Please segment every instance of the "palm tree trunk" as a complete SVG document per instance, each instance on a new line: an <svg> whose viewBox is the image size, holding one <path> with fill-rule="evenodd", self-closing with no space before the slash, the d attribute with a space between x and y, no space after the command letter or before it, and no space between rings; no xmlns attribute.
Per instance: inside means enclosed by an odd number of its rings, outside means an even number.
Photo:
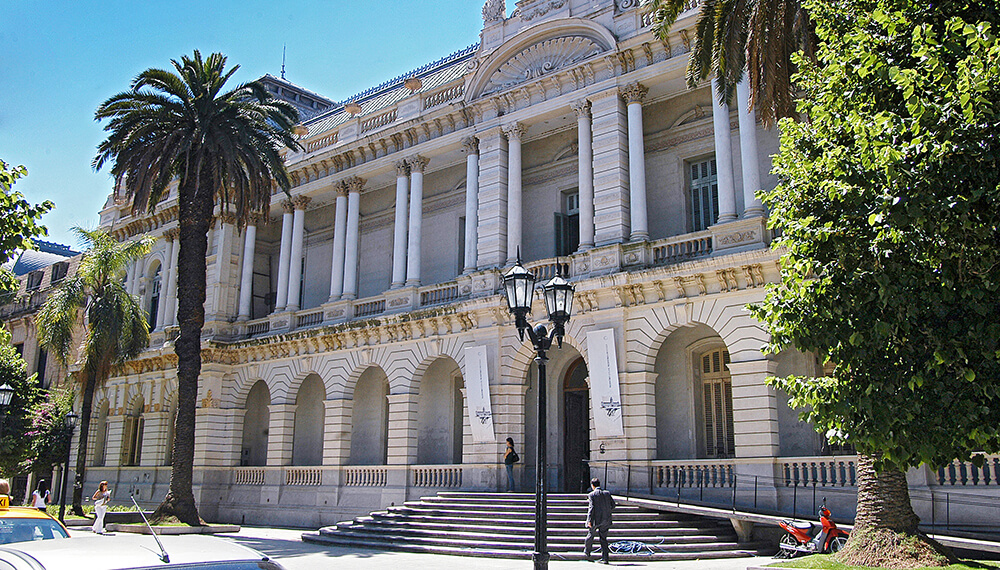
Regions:
<svg viewBox="0 0 1000 570"><path fill-rule="evenodd" d="M180 230L179 241L177 297L178 301L177 319L181 331L174 347L178 358L178 408L175 423L175 434L170 489L168 495L154 513L154 519L172 515L188 525L202 525L193 494L193 470L195 439L195 424L199 377L201 368L200 339L205 316L207 239L213 207L212 193L202 188L203 195L199 195L197 183L190 183L181 193L179 219Z"/></svg>
<svg viewBox="0 0 1000 570"><path fill-rule="evenodd" d="M886 529L911 535L916 533L919 519L913 510L910 501L905 473L897 469L886 469L876 473L874 456L860 454L858 458L857 471L858 496L855 529L862 531L869 528Z"/></svg>
<svg viewBox="0 0 1000 570"><path fill-rule="evenodd" d="M72 512L78 516L85 516L82 507L82 488L85 475L87 450L92 412L92 406L96 387L96 383L86 365L81 372L83 387L83 398L81 406L79 434L72 503Z"/></svg>

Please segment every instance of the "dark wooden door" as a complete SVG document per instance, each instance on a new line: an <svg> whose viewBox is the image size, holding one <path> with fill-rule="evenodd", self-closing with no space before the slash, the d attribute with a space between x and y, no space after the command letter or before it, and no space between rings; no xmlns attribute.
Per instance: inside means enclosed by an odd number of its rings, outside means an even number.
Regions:
<svg viewBox="0 0 1000 570"><path fill-rule="evenodd" d="M564 471L565 475L563 492L570 493L578 493L587 489L589 481L589 470L583 461L589 458L589 390L575 390L564 392L565 414L564 437Z"/></svg>

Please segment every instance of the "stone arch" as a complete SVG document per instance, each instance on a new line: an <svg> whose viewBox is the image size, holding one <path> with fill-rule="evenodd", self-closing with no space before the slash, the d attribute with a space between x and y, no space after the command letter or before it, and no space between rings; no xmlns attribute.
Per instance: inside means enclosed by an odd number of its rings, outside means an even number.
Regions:
<svg viewBox="0 0 1000 570"><path fill-rule="evenodd" d="M563 55L556 67L552 67L552 58L546 63L550 65L538 67L542 71L554 71L587 59L592 55L613 50L617 43L612 33L604 27L594 21L580 18L565 18L552 20L530 27L518 33L482 60L477 70L467 82L465 90L465 102L469 103L481 97L490 87L495 75L503 67L520 56L532 58L531 48L538 46L547 46L546 52L552 52L558 57L561 51ZM582 51L569 43L575 40ZM552 45L557 42L564 45Z"/></svg>
<svg viewBox="0 0 1000 570"><path fill-rule="evenodd" d="M267 457L269 426L269 407L271 400L270 391L266 381L258 378L253 384L244 400L245 412L243 418L240 465L246 465L261 466L266 465Z"/></svg>
<svg viewBox="0 0 1000 570"><path fill-rule="evenodd" d="M418 464L457 464L462 462L462 444L464 420L465 414L461 389L464 385L461 369L457 361L447 355L442 355L433 359L423 370L420 378L417 405L417 456L416 460Z"/></svg>
<svg viewBox="0 0 1000 570"><path fill-rule="evenodd" d="M464 348L475 345L474 340L467 338L461 338L457 335L450 335L444 338L438 337L411 345L402 350L397 349L393 354L393 359L387 362L386 373L389 379L392 394L411 393L419 393L420 383L429 366L439 358L445 356L450 358L458 365L460 369L464 369Z"/></svg>
<svg viewBox="0 0 1000 570"><path fill-rule="evenodd" d="M324 385L318 374L310 373L298 386L295 403L295 408L293 432L292 465L322 465L326 394Z"/></svg>
<svg viewBox="0 0 1000 570"><path fill-rule="evenodd" d="M363 369L353 384L350 398L352 402L351 433L349 465L386 465L388 445L388 408L389 380L383 368L371 363Z"/></svg>
<svg viewBox="0 0 1000 570"><path fill-rule="evenodd" d="M516 329L510 339L513 343L501 345L501 360L510 363L505 366L501 365L501 372L502 384L524 384L529 370L534 361L536 353L527 336L523 342L517 340ZM577 339L585 337L584 327L579 327L574 331L572 325L563 339L564 346L572 347L582 356L589 367L589 360L584 342ZM553 349L557 348L554 341Z"/></svg>

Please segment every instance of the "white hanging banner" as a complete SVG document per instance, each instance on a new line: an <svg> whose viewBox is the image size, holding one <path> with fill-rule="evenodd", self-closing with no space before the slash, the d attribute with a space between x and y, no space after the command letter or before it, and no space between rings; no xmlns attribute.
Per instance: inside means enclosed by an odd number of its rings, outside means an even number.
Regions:
<svg viewBox="0 0 1000 570"><path fill-rule="evenodd" d="M598 438L619 437L624 436L621 398L614 335L613 329L587 332L587 342L589 361L590 388L595 431Z"/></svg>
<svg viewBox="0 0 1000 570"><path fill-rule="evenodd" d="M468 404L468 413L472 438L475 443L491 443L496 442L490 397L486 346L465 347L465 374L466 396Z"/></svg>

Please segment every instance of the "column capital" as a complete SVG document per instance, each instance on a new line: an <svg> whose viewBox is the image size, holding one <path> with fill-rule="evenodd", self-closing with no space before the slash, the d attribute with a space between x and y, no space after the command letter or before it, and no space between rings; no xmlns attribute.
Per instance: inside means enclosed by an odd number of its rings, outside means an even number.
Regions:
<svg viewBox="0 0 1000 570"><path fill-rule="evenodd" d="M334 184L334 189L338 197L346 197L348 192L348 188L345 181L341 180Z"/></svg>
<svg viewBox="0 0 1000 570"><path fill-rule="evenodd" d="M295 209L300 210L305 210L312 199L307 196L300 195L296 196L291 200L293 204Z"/></svg>
<svg viewBox="0 0 1000 570"><path fill-rule="evenodd" d="M169 242L176 240L179 236L179 228L172 228L167 230L163 234L164 238Z"/></svg>
<svg viewBox="0 0 1000 570"><path fill-rule="evenodd" d="M260 212L253 212L247 215L246 225L255 227L262 224L267 222L269 217L267 215Z"/></svg>
<svg viewBox="0 0 1000 570"><path fill-rule="evenodd" d="M409 173L409 167L405 160L398 160L393 163L396 169L396 173L397 177L406 177Z"/></svg>
<svg viewBox="0 0 1000 570"><path fill-rule="evenodd" d="M412 172L416 172L423 173L426 166L429 162L427 158L420 155L415 155L405 160L406 161L411 171Z"/></svg>
<svg viewBox="0 0 1000 570"><path fill-rule="evenodd" d="M355 192L360 193L366 181L364 179L357 176L353 176L348 178L343 181L344 186L348 192Z"/></svg>
<svg viewBox="0 0 1000 570"><path fill-rule="evenodd" d="M627 104L636 103L641 103L648 92L648 88L640 83L638 82L632 82L620 88L620 94Z"/></svg>
<svg viewBox="0 0 1000 570"><path fill-rule="evenodd" d="M508 140L515 140L520 141L523 136L527 131L527 127L517 121L513 123L507 124L501 127Z"/></svg>
<svg viewBox="0 0 1000 570"><path fill-rule="evenodd" d="M463 139L462 143L464 151L469 154L478 154L478 140L475 136L470 136Z"/></svg>
<svg viewBox="0 0 1000 570"><path fill-rule="evenodd" d="M293 214L295 205L293 201L289 199L286 199L281 202L281 206L283 210L283 213L288 214Z"/></svg>
<svg viewBox="0 0 1000 570"><path fill-rule="evenodd" d="M236 215L231 212L223 212L219 217L222 223L223 224L236 225L237 221Z"/></svg>
<svg viewBox="0 0 1000 570"><path fill-rule="evenodd" d="M580 99L575 101L571 102L570 106L575 113L578 119L579 118L589 117L590 113L590 109L591 105L589 100L585 99Z"/></svg>

